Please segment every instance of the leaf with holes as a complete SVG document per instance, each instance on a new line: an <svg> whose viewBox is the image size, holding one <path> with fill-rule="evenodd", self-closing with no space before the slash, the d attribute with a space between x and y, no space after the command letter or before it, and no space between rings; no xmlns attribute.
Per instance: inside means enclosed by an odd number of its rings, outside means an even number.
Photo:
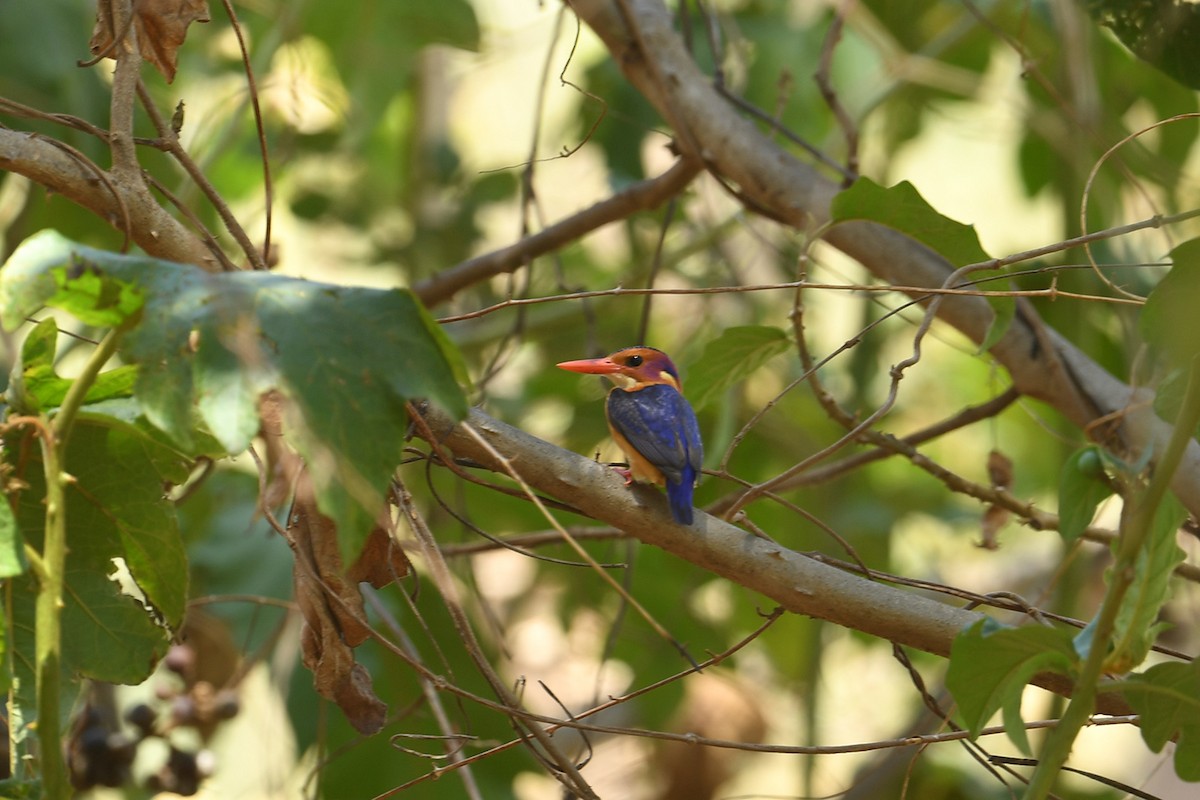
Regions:
<svg viewBox="0 0 1200 800"><path fill-rule="evenodd" d="M1147 656L1158 635L1167 624L1159 620L1161 610L1170 597L1170 582L1176 568L1184 559L1186 553L1177 545L1177 531L1187 518L1187 514L1180 502L1172 495L1167 494L1156 511L1146 543L1138 554L1135 564L1133 581L1123 597L1115 623L1111 652L1106 656L1105 672L1124 673L1138 666Z"/></svg>
<svg viewBox="0 0 1200 800"><path fill-rule="evenodd" d="M172 504L163 492L163 484L186 481L190 465L180 454L132 426L109 417L83 412L78 418L67 448L65 467L72 479L65 489L68 554L64 576L63 639L63 669L68 673L116 683L135 683L144 679L169 646L171 635L181 625L187 596L187 560ZM25 486L16 495L16 518L21 540L40 551L45 521L45 479L40 447L31 434L12 441L4 453L9 466ZM12 593L17 664L32 664L36 576L30 571L15 580L21 590Z"/></svg>

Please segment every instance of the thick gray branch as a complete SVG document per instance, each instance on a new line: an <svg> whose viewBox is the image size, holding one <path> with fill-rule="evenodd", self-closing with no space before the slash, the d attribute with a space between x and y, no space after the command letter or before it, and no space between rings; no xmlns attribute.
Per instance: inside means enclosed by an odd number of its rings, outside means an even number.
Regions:
<svg viewBox="0 0 1200 800"><path fill-rule="evenodd" d="M656 106L675 130L681 149L701 159L711 172L736 189L747 204L799 230L810 230L829 221L830 204L839 187L777 144L721 96L691 58L672 26L672 19L660 0L568 0L569 4L600 37L629 80ZM1023 394L1045 401L1090 435L1120 453L1162 452L1171 429L1151 412L1148 402L1153 396L1124 384L1042 322L1030 304L1021 302L1018 317L990 352L1007 370ZM956 268L924 246L895 231L870 223L842 223L825 232L823 239L854 258L882 280L902 286L941 287ZM939 317L976 342L982 342L993 314L983 297L945 297L938 310ZM1193 441L1172 482L1172 489L1193 515L1200 516L1200 447ZM1112 414L1121 420L1113 427L1090 428L1095 421Z"/></svg>
<svg viewBox="0 0 1200 800"><path fill-rule="evenodd" d="M149 255L173 261L195 264L209 271L220 271L219 263L201 240L157 203L138 176L135 187L128 186L125 179L105 173L45 137L0 127L0 169L22 175L45 188L88 209L124 234L127 214L131 239Z"/></svg>
<svg viewBox="0 0 1200 800"><path fill-rule="evenodd" d="M459 456L501 473L504 465L463 427L468 424L536 490L574 505L583 513L767 597L793 613L804 614L937 655L948 656L955 635L983 615L936 601L926 596L872 581L840 570L746 532L717 518L698 511L695 524L689 528L674 523L661 493L647 486L626 487L622 478L605 465L557 447L475 410L460 426L432 409L424 418L436 443ZM1039 675L1034 683L1065 694L1071 685L1063 676ZM1126 713L1120 699L1106 696L1104 713Z"/></svg>

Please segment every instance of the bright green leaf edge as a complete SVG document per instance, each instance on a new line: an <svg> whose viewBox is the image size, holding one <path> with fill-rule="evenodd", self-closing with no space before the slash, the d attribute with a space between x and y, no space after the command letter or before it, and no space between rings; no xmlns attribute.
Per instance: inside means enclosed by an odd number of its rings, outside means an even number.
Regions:
<svg viewBox="0 0 1200 800"><path fill-rule="evenodd" d="M950 218L933 208L910 182L903 181L891 187L884 187L865 177L860 177L852 185L835 196L831 204L831 220L834 224L857 220L871 221L899 231L941 255L956 268L991 261L992 257L982 248L975 227ZM1014 297L988 296L987 300L994 314L980 346L980 352L986 352L1001 339L1015 318L1016 306ZM987 289L982 284L1006 278L1004 270L990 269L973 273L961 286Z"/></svg>

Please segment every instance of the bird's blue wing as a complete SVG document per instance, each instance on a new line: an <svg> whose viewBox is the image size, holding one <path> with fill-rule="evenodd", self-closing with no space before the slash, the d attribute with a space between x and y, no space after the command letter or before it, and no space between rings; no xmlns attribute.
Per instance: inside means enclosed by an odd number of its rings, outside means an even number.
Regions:
<svg viewBox="0 0 1200 800"><path fill-rule="evenodd" d="M608 395L607 410L610 423L646 460L662 471L669 483L691 487L699 476L703 457L702 445L696 416L688 403L674 387L664 384L652 384L633 391L615 389Z"/></svg>

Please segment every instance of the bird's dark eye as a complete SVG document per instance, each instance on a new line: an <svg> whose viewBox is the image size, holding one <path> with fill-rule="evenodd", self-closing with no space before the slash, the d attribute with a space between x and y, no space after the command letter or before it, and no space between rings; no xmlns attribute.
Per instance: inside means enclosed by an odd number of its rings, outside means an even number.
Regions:
<svg viewBox="0 0 1200 800"><path fill-rule="evenodd" d="M627 366L634 367L638 367L642 365L645 359L640 355L632 355L627 358L626 362Z"/></svg>

